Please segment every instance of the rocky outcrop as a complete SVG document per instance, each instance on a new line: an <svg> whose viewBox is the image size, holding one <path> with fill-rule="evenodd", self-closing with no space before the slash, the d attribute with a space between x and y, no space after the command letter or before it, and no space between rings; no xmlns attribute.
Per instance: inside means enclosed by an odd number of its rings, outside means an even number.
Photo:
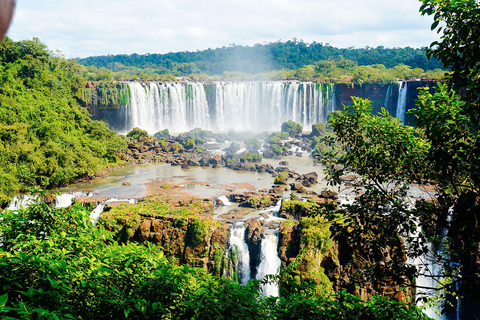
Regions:
<svg viewBox="0 0 480 320"><path fill-rule="evenodd" d="M252 275L255 276L256 274L257 266L259 265L261 240L264 232L264 227L262 223L257 219L250 219L245 222L245 237L249 252L250 256L250 267Z"/></svg>

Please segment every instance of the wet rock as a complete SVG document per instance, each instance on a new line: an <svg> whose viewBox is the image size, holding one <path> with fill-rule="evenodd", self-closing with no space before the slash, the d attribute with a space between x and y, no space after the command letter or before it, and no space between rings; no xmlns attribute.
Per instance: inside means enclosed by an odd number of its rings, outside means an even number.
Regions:
<svg viewBox="0 0 480 320"><path fill-rule="evenodd" d="M283 166L287 166L290 164L286 161L281 161L280 160L279 165Z"/></svg>
<svg viewBox="0 0 480 320"><path fill-rule="evenodd" d="M189 169L190 168L187 162L183 162L181 165L181 168L184 169Z"/></svg>
<svg viewBox="0 0 480 320"><path fill-rule="evenodd" d="M126 181L122 183L122 186L130 186L131 184L132 183Z"/></svg>
<svg viewBox="0 0 480 320"><path fill-rule="evenodd" d="M258 264L259 266L261 240L264 232L264 228L262 224L256 219L250 219L245 222L245 227L246 227L245 231L246 241L249 251L250 255L250 266L252 274L254 277L256 274Z"/></svg>

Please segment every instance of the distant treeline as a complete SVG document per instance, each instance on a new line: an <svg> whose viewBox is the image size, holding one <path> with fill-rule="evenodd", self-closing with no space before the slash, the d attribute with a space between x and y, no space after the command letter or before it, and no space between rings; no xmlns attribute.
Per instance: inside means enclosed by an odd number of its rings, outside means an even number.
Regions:
<svg viewBox="0 0 480 320"><path fill-rule="evenodd" d="M442 68L441 62L427 59L424 49L408 48L386 48L382 46L375 48L370 47L360 48L337 48L321 42L308 42L293 40L273 42L251 46L240 46L233 44L228 47L219 48L193 52L181 52L162 54L124 54L89 57L77 60L82 65L103 68L116 72L125 72L129 74L169 74L177 76L194 74L219 75L230 72L241 72L249 74L267 73L276 70L297 70L308 65L313 65L320 61L329 61L348 60L356 62L359 66L368 65L382 65L389 69L401 64L427 71Z"/></svg>

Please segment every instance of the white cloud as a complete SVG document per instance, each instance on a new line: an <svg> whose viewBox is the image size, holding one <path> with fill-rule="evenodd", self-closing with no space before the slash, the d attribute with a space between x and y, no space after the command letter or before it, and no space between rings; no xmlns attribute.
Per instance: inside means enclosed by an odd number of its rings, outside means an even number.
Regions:
<svg viewBox="0 0 480 320"><path fill-rule="evenodd" d="M375 0L354 1L350 0L208 0L138 0L134 1L118 0L19 0L17 4L16 14L8 35L15 40L38 38L47 44L51 50L61 50L68 57L124 53L160 53L221 47L234 43L238 45L251 45L281 39L286 40L294 38L327 43L342 47L359 47L383 45L389 47L411 46L416 47L427 46L438 37L429 30L430 21L417 13L420 3L416 0L393 1Z"/></svg>

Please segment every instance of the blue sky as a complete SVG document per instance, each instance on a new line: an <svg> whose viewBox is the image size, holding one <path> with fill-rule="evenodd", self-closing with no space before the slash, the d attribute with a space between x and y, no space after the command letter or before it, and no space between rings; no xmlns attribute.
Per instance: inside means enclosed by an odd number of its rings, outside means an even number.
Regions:
<svg viewBox="0 0 480 320"><path fill-rule="evenodd" d="M18 0L14 18L7 35L15 41L37 37L49 46L50 50L59 50L68 58L125 53L161 53L200 50L225 46L232 44L245 45L296 38L309 42L314 41L328 43L337 47L361 47L382 45L386 47L425 47L438 38L437 34L430 31L431 20L427 17L421 17L418 11L421 3L417 0L387 1L381 0L184 0Z"/></svg>

